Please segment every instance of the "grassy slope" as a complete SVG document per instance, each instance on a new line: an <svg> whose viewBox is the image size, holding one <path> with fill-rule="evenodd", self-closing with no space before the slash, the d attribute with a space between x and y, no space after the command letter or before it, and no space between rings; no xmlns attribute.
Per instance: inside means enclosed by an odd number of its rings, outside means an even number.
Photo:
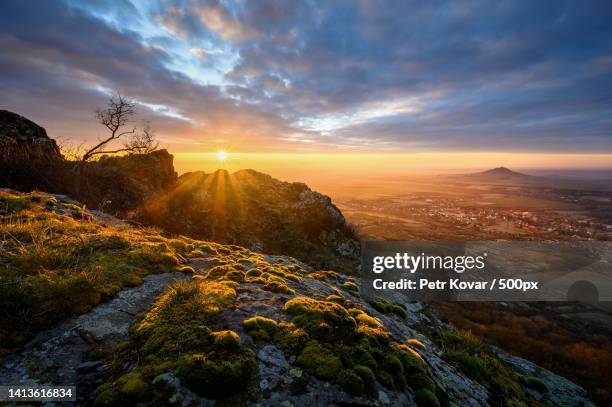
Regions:
<svg viewBox="0 0 612 407"><path fill-rule="evenodd" d="M125 226L105 225L77 206L59 201L52 196L39 194L16 195L0 191L0 311L0 356L7 354L12 349L22 344L34 334L70 316L87 312L95 305L113 296L124 287L138 285L147 274L180 271L186 253L194 249L189 239L166 239L153 229L138 229Z"/></svg>
<svg viewBox="0 0 612 407"><path fill-rule="evenodd" d="M244 394L258 372L254 350L272 343L307 374L320 380L336 383L349 395L376 398L376 388L401 391L409 388L419 405L437 405L446 395L432 379L429 369L419 352L423 345L392 336L380 319L373 316L359 296L355 282L332 271L312 271L293 259L268 257L237 246L229 246L183 238L167 238L155 230L103 223L83 209L45 194L14 194L0 191L0 355L9 353L35 334L68 317L88 312L93 306L113 296L124 287L140 284L146 274L181 271L195 275L191 281L177 283L158 298L155 304L133 324L129 341L105 355L110 368L96 394L97 405L120 405L139 401L164 402L163 387L151 392L156 377L167 372L178 376L184 386L207 398ZM479 363L471 347L465 357L466 342L454 341L463 345L448 360L470 376L482 382L499 369L488 363ZM248 308L239 298L241 294L261 298L254 302L272 304L272 314L261 316L255 307L237 322L230 319L237 309L243 314ZM519 405L526 399L517 376L502 370L494 384L511 382L515 393L507 395ZM405 319L405 309L392 304L376 303L372 308ZM196 271L191 266L204 258L207 266Z"/></svg>

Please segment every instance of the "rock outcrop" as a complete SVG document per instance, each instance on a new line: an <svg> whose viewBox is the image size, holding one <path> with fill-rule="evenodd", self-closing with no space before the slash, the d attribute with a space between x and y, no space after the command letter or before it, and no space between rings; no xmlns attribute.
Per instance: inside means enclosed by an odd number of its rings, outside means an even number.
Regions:
<svg viewBox="0 0 612 407"><path fill-rule="evenodd" d="M159 150L146 154L138 154L122 156L102 156L100 160L88 163L81 168L77 178L78 182L68 191L62 191L78 198L90 207L126 217L130 217L132 212L159 195L163 195L175 184L177 177L173 164L173 156L166 150Z"/></svg>
<svg viewBox="0 0 612 407"><path fill-rule="evenodd" d="M269 253L290 255L320 267L346 268L354 266L359 253L359 246L351 227L329 197L313 191L304 184L283 182L253 170L243 170L231 174L222 169L213 173L195 172L184 174L167 194L151 202L142 209L141 217L145 222L160 226L168 231L220 242L243 245L252 249Z"/></svg>
<svg viewBox="0 0 612 407"><path fill-rule="evenodd" d="M45 129L30 120L15 113L4 110L0 110L0 161L8 162L25 161L32 161L45 163L63 160L59 148L54 140L48 137Z"/></svg>
<svg viewBox="0 0 612 407"><path fill-rule="evenodd" d="M147 154L137 154L122 156L102 157L97 161L78 164L64 159L55 141L47 136L45 129L33 122L15 113L0 110L0 187L8 187L24 191L36 189L68 195L95 209L102 209L113 214L126 216L155 195L162 194L175 184L177 177L173 164L173 156L164 149Z"/></svg>
<svg viewBox="0 0 612 407"><path fill-rule="evenodd" d="M425 303L369 303L357 292L359 281L337 272L315 269L291 257L266 255L238 247L178 237L169 239L152 230L127 226L109 216L101 217L66 198L41 193L21 194L0 190L2 233L0 263L20 267L18 274L0 266L0 305L5 312L0 313L0 348L8 352L0 364L0 383L59 385L77 385L79 405L178 405L201 406L229 405L290 406L347 405L378 406L506 406L525 405L592 406L583 388L531 363L489 347L455 330ZM44 236L45 259L35 258L42 243L23 239L26 224L31 235ZM21 351L14 347L32 337ZM61 320L56 314L63 311L68 318ZM17 216L28 222L11 223Z"/></svg>

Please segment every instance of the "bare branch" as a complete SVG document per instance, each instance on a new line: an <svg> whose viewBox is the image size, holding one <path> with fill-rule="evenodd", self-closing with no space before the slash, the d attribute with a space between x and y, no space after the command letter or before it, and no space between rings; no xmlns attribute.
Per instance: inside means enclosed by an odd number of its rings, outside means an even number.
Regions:
<svg viewBox="0 0 612 407"><path fill-rule="evenodd" d="M128 134L134 134L136 130L134 127L131 131L121 131L129 122L135 114L135 103L119 94L110 98L106 108L97 110L95 116L99 123L106 127L111 134L106 138L101 140L82 155L82 161L85 162L95 155L101 154L102 148L113 141Z"/></svg>
<svg viewBox="0 0 612 407"><path fill-rule="evenodd" d="M128 141L124 143L124 149L132 153L140 154L144 154L149 153L154 151L158 148L159 144L156 139L155 130L149 125L151 123L145 122L142 129L140 133L135 133Z"/></svg>
<svg viewBox="0 0 612 407"><path fill-rule="evenodd" d="M80 161L82 158L86 150L84 142L77 144L68 138L61 138L61 137L57 139L57 143L61 153L67 161Z"/></svg>

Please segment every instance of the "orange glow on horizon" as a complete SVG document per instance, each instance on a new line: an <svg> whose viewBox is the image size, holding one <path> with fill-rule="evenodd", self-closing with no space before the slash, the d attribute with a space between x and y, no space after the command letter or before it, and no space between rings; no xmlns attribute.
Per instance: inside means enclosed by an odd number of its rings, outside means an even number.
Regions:
<svg viewBox="0 0 612 407"><path fill-rule="evenodd" d="M374 175L405 175L436 172L440 173L470 170L483 170L503 166L516 170L529 169L612 169L612 154L511 153L494 152L490 153L475 152L441 153L406 153L390 154L358 153L354 154L342 153L233 153L230 161L227 153L223 150L214 153L187 153L183 152L173 153L175 157L175 166L179 174L192 171L200 171L211 172L219 168L219 161L224 161L223 168L231 172L248 168L263 172L295 174L313 172L335 174Z"/></svg>

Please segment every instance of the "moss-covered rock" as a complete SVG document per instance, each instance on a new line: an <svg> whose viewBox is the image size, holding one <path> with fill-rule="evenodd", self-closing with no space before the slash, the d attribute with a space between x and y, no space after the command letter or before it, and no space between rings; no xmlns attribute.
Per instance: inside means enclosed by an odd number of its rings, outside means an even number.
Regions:
<svg viewBox="0 0 612 407"><path fill-rule="evenodd" d="M415 392L414 399L419 407L440 407L440 404L434 392L428 389L420 389Z"/></svg>
<svg viewBox="0 0 612 407"><path fill-rule="evenodd" d="M310 341L298 357L297 362L306 367L313 369L316 376L324 380L334 380L337 376L342 368L341 360L328 348L316 341Z"/></svg>
<svg viewBox="0 0 612 407"><path fill-rule="evenodd" d="M243 322L243 327L246 333L252 336L254 340L259 340L268 341L274 336L277 331L278 327L277 323L272 319L260 316L256 316L251 318L245 319Z"/></svg>
<svg viewBox="0 0 612 407"><path fill-rule="evenodd" d="M244 390L256 372L257 366L254 353L248 349L244 349L240 353L234 354L230 357L218 359L219 358L211 358L203 354L190 354L182 357L176 370L177 375L183 384L193 391L205 397L220 397L234 395Z"/></svg>
<svg viewBox="0 0 612 407"><path fill-rule="evenodd" d="M362 379L355 371L348 369L344 369L337 375L336 381L341 387L345 392L352 396L358 396L364 394L365 390L365 385Z"/></svg>
<svg viewBox="0 0 612 407"><path fill-rule="evenodd" d="M405 309L401 305L389 303L388 301L382 299L378 299L369 302L372 307L383 314L387 314L392 313L397 315L402 318L406 318L407 314Z"/></svg>
<svg viewBox="0 0 612 407"><path fill-rule="evenodd" d="M211 333L211 334L215 348L222 350L235 350L240 348L241 341L239 336L236 332L229 330L223 330L215 332Z"/></svg>

